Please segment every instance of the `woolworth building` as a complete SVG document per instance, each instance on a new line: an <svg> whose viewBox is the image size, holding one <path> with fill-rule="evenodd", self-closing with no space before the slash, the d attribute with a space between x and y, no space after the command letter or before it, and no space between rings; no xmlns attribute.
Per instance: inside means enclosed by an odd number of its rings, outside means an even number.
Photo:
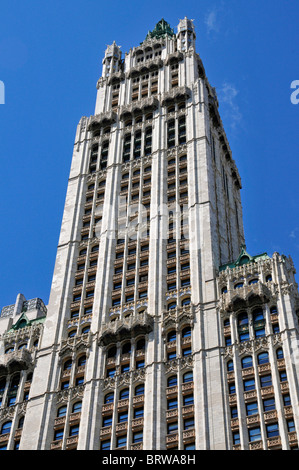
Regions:
<svg viewBox="0 0 299 470"><path fill-rule="evenodd" d="M298 449L299 299L292 259L281 254L247 253L244 235L241 199L241 180L220 117L216 92L209 82L200 56L196 49L196 34L193 21L184 17L175 30L162 18L141 43L124 54L115 42L106 49L98 82L94 115L81 118L77 128L50 296L48 306L39 298L28 300L20 293L14 304L1 308L0 324L0 450L213 450Z"/></svg>

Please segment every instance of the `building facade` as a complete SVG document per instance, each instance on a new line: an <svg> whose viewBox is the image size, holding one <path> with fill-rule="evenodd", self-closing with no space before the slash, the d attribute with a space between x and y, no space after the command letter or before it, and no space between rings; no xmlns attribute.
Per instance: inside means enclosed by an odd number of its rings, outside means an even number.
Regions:
<svg viewBox="0 0 299 470"><path fill-rule="evenodd" d="M252 256L246 252L240 195L241 181L220 117L215 89L210 85L195 45L196 37L193 21L183 18L175 31L162 19L140 45L133 48L123 57L120 48L114 43L106 48L101 76L97 84L97 96L94 116L82 118L78 124L49 302L46 308L40 299L26 300L20 293L14 305L3 308L0 317L1 348L0 353L0 448L35 450L115 450L171 450L298 449L299 299L292 259L279 254Z"/></svg>

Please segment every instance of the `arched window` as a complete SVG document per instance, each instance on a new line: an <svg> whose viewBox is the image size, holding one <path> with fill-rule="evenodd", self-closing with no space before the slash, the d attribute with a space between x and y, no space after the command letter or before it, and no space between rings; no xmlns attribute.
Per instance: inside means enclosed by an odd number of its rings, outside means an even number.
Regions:
<svg viewBox="0 0 299 470"><path fill-rule="evenodd" d="M114 394L113 392L109 392L111 393L107 393L105 396L104 401L105 404L112 403L114 402Z"/></svg>
<svg viewBox="0 0 299 470"><path fill-rule="evenodd" d="M113 347L110 347L107 353L107 357L110 358L114 357L116 356L116 352L117 352L116 346L111 346Z"/></svg>
<svg viewBox="0 0 299 470"><path fill-rule="evenodd" d="M190 305L191 301L190 297L187 297L183 299L182 302L182 306L184 307Z"/></svg>
<svg viewBox="0 0 299 470"><path fill-rule="evenodd" d="M122 350L122 354L127 354L131 353L131 343L129 342L127 342L123 345Z"/></svg>
<svg viewBox="0 0 299 470"><path fill-rule="evenodd" d="M86 364L86 355L81 355L83 356L79 357L78 362L78 367L85 366Z"/></svg>
<svg viewBox="0 0 299 470"><path fill-rule="evenodd" d="M185 327L182 331L182 338L190 337L191 335L191 327L189 326L187 327Z"/></svg>
<svg viewBox="0 0 299 470"><path fill-rule="evenodd" d="M8 434L9 434L11 429L12 423L12 421L8 421L4 423L1 428L1 435Z"/></svg>
<svg viewBox="0 0 299 470"><path fill-rule="evenodd" d="M269 363L269 356L267 352L263 352L259 354L258 353L257 360L258 358L258 363L259 365Z"/></svg>
<svg viewBox="0 0 299 470"><path fill-rule="evenodd" d="M64 405L60 407L59 407L57 411L57 417L62 417L66 416L67 407L68 406Z"/></svg>
<svg viewBox="0 0 299 470"><path fill-rule="evenodd" d="M277 306L272 306L270 309L270 314L274 314L272 315L277 314L278 314Z"/></svg>
<svg viewBox="0 0 299 470"><path fill-rule="evenodd" d="M193 373L191 370L190 372L186 372L183 376L183 383L192 382L193 380Z"/></svg>
<svg viewBox="0 0 299 470"><path fill-rule="evenodd" d="M253 310L253 325L255 333L255 337L257 338L265 336L265 322L263 312L264 311L260 308Z"/></svg>
<svg viewBox="0 0 299 470"><path fill-rule="evenodd" d="M145 348L145 339L143 338L139 340L138 339L136 346L136 350L144 350Z"/></svg>
<svg viewBox="0 0 299 470"><path fill-rule="evenodd" d="M72 366L72 360L70 359L66 360L64 363L63 370L70 370Z"/></svg>
<svg viewBox="0 0 299 470"><path fill-rule="evenodd" d="M234 365L232 360L230 360L229 362L228 360L227 367L227 371L230 372L234 370Z"/></svg>
<svg viewBox="0 0 299 470"><path fill-rule="evenodd" d="M81 412L82 406L82 402L80 401L76 402L73 405L72 409L72 413L76 413Z"/></svg>
<svg viewBox="0 0 299 470"><path fill-rule="evenodd" d="M252 367L253 365L252 357L251 356L247 356L243 358L242 358L241 362L242 366L242 369L244 369Z"/></svg>
<svg viewBox="0 0 299 470"><path fill-rule="evenodd" d="M129 398L129 388L127 388L122 390L121 389L119 396L119 398L120 400Z"/></svg>
<svg viewBox="0 0 299 470"><path fill-rule="evenodd" d="M144 395L144 384L141 384L135 387L135 396L140 395Z"/></svg>
<svg viewBox="0 0 299 470"><path fill-rule="evenodd" d="M18 429L22 429L23 428L24 420L24 416L21 416L18 423Z"/></svg>
<svg viewBox="0 0 299 470"><path fill-rule="evenodd" d="M167 387L169 387L176 386L177 384L177 376L175 375L170 377L167 380Z"/></svg>
<svg viewBox="0 0 299 470"><path fill-rule="evenodd" d="M176 308L177 307L177 303L176 302L172 302L168 304L167 309L168 311Z"/></svg>
<svg viewBox="0 0 299 470"><path fill-rule="evenodd" d="M238 322L239 338L240 342L243 342L249 340L249 333L248 320L248 316L246 312L243 312L238 315Z"/></svg>
<svg viewBox="0 0 299 470"><path fill-rule="evenodd" d="M278 348L280 349L277 349L276 354L277 359L282 359L284 358L284 354L282 348Z"/></svg>
<svg viewBox="0 0 299 470"><path fill-rule="evenodd" d="M169 342L174 341L176 341L176 332L177 331L173 330L172 331L168 333L167 337L167 341Z"/></svg>

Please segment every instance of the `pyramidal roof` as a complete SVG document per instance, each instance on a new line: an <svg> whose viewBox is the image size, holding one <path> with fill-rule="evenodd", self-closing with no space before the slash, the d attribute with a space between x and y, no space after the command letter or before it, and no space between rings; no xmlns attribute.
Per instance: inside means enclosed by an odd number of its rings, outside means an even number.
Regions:
<svg viewBox="0 0 299 470"><path fill-rule="evenodd" d="M159 38L169 36L167 37L171 37L175 36L174 30L170 27L169 23L168 23L162 18L156 25L153 31L149 31L145 39L146 40L154 38Z"/></svg>

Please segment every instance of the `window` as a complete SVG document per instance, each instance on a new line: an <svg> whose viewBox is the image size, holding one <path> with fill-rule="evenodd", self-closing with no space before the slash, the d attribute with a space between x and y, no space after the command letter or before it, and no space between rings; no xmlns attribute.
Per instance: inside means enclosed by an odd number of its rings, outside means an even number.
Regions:
<svg viewBox="0 0 299 470"><path fill-rule="evenodd" d="M57 410L57 417L62 417L66 416L67 407L66 405L61 407Z"/></svg>
<svg viewBox="0 0 299 470"><path fill-rule="evenodd" d="M177 376L172 376L168 378L167 383L167 387L169 387L176 386L177 384Z"/></svg>
<svg viewBox="0 0 299 470"><path fill-rule="evenodd" d="M183 405L185 406L192 405L194 402L194 398L192 393L191 395L187 395L183 396Z"/></svg>
<svg viewBox="0 0 299 470"><path fill-rule="evenodd" d="M135 443L142 442L143 440L143 431L141 431L133 433L133 443Z"/></svg>
<svg viewBox="0 0 299 470"><path fill-rule="evenodd" d="M242 366L242 369L244 369L252 367L253 363L252 361L252 357L251 356L247 356L243 358L242 358L241 362Z"/></svg>
<svg viewBox="0 0 299 470"><path fill-rule="evenodd" d="M106 394L104 401L105 404L112 403L114 402L114 393L110 392L111 393Z"/></svg>
<svg viewBox="0 0 299 470"><path fill-rule="evenodd" d="M129 390L128 388L126 389L121 390L120 395L119 393L119 398L120 400L129 398Z"/></svg>
<svg viewBox="0 0 299 470"><path fill-rule="evenodd" d="M110 440L104 440L106 441L102 441L101 444L101 450L110 450L111 444L110 445Z"/></svg>
<svg viewBox="0 0 299 470"><path fill-rule="evenodd" d="M247 403L246 406L246 415L249 416L253 415L258 414L258 406L257 402L252 402L254 403Z"/></svg>
<svg viewBox="0 0 299 470"><path fill-rule="evenodd" d="M118 414L118 421L119 423L123 422L127 422L128 420L128 412L126 411L127 412L122 412Z"/></svg>
<svg viewBox="0 0 299 470"><path fill-rule="evenodd" d="M288 432L294 432L295 430L295 425L294 420L290 419L292 420L288 420L287 423Z"/></svg>
<svg viewBox="0 0 299 470"><path fill-rule="evenodd" d="M265 399L263 402L263 407L265 412L275 410L275 399L273 398L269 398L271 399Z"/></svg>
<svg viewBox="0 0 299 470"><path fill-rule="evenodd" d="M144 384L141 384L135 387L135 396L142 395L144 395Z"/></svg>
<svg viewBox="0 0 299 470"><path fill-rule="evenodd" d="M127 437L125 436L119 436L117 439L117 447L125 447L127 443Z"/></svg>
<svg viewBox="0 0 299 470"><path fill-rule="evenodd" d="M185 383L192 382L193 380L193 372L188 372L184 374L183 377L183 383Z"/></svg>
<svg viewBox="0 0 299 470"><path fill-rule="evenodd" d="M248 380L244 380L244 391L248 391L255 390L255 380L253 379L246 379Z"/></svg>
<svg viewBox="0 0 299 470"><path fill-rule="evenodd" d="M266 426L266 431L268 439L269 438L279 436L279 432L278 423L274 423Z"/></svg>
<svg viewBox="0 0 299 470"><path fill-rule="evenodd" d="M134 411L134 419L138 418L142 418L144 415L144 409L142 408L135 408Z"/></svg>
<svg viewBox="0 0 299 470"><path fill-rule="evenodd" d="M58 429L60 430L56 430L54 434L54 441L61 440L63 438L64 430L62 429Z"/></svg>
<svg viewBox="0 0 299 470"><path fill-rule="evenodd" d="M12 421L9 421L5 422L2 426L1 431L1 435L8 434L10 433L12 424Z"/></svg>
<svg viewBox="0 0 299 470"><path fill-rule="evenodd" d="M227 364L227 371L230 372L234 370L234 365L232 360L230 360Z"/></svg>
<svg viewBox="0 0 299 470"><path fill-rule="evenodd" d="M239 445L240 443L240 436L239 432L233 432L233 445Z"/></svg>
<svg viewBox="0 0 299 470"><path fill-rule="evenodd" d="M112 415L107 416L103 417L103 420L102 427L107 427L112 425Z"/></svg>
<svg viewBox="0 0 299 470"><path fill-rule="evenodd" d="M280 382L286 382L287 380L287 376L286 371L281 371L279 374L280 378Z"/></svg>
<svg viewBox="0 0 299 470"><path fill-rule="evenodd" d="M249 437L249 441L251 442L259 440L261 440L261 431L259 427L255 428L253 428L248 430Z"/></svg>
<svg viewBox="0 0 299 470"><path fill-rule="evenodd" d="M69 435L71 436L75 436L79 434L79 425L72 425L74 426L70 426L70 428Z"/></svg>
<svg viewBox="0 0 299 470"><path fill-rule="evenodd" d="M186 430L194 428L194 418L189 418L184 420L184 430Z"/></svg>
<svg viewBox="0 0 299 470"><path fill-rule="evenodd" d="M268 363L269 361L269 357L267 352L262 352L264 353L261 353L257 356L258 362L259 365Z"/></svg>
<svg viewBox="0 0 299 470"><path fill-rule="evenodd" d="M229 389L229 394L232 395L236 393L235 383L230 383L228 387Z"/></svg>
<svg viewBox="0 0 299 470"><path fill-rule="evenodd" d="M169 423L167 426L167 433L169 434L173 434L177 432L178 430L178 423L176 422L172 422L174 423Z"/></svg>
<svg viewBox="0 0 299 470"><path fill-rule="evenodd" d="M284 357L283 351L280 347L276 352L276 355L277 359L283 359Z"/></svg>
<svg viewBox="0 0 299 470"><path fill-rule="evenodd" d="M265 375L267 376L262 376L260 379L261 387L267 387L272 385L272 379L271 375Z"/></svg>
<svg viewBox="0 0 299 470"><path fill-rule="evenodd" d="M167 409L169 410L177 408L177 399L169 399L167 402Z"/></svg>
<svg viewBox="0 0 299 470"><path fill-rule="evenodd" d="M81 412L82 406L82 402L80 401L75 403L74 402L72 409L72 413L77 413Z"/></svg>

